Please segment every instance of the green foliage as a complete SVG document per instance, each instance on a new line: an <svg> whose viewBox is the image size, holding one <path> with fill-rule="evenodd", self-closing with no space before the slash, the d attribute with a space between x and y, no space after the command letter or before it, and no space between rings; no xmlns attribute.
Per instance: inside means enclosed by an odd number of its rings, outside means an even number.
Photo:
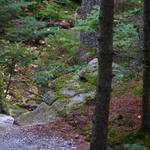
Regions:
<svg viewBox="0 0 150 150"><path fill-rule="evenodd" d="M78 51L80 45L79 36L79 32L71 29L70 30L66 30L57 28L57 29L54 34L49 34L47 38L46 39L47 44L48 44L61 52L62 53L67 55L64 56L68 57L69 56L70 58L70 54L73 55Z"/></svg>
<svg viewBox="0 0 150 150"><path fill-rule="evenodd" d="M114 50L118 52L117 53L121 52L123 53L122 55L126 56L130 57L128 56L133 56L133 54L138 47L137 46L138 35L136 30L137 30L134 26L133 24L129 24L127 25L123 23L120 23L116 25L114 33L115 33L114 36Z"/></svg>
<svg viewBox="0 0 150 150"><path fill-rule="evenodd" d="M79 68L79 66L73 65L71 66L58 61L51 61L46 65L40 65L38 68L36 73L34 77L34 82L38 84L44 84L48 82L48 81L56 78L65 74L67 74L73 72Z"/></svg>
<svg viewBox="0 0 150 150"><path fill-rule="evenodd" d="M136 97L141 97L143 93L142 90L142 86L136 85L138 86L133 87L132 92L132 94Z"/></svg>
<svg viewBox="0 0 150 150"><path fill-rule="evenodd" d="M99 9L100 11L99 6L94 6L90 13L88 14L86 19L84 20L80 19L79 21L78 19L75 25L75 29L77 30L84 31L89 31L89 30L93 31L97 31L98 29L98 27L99 23L98 25L99 13Z"/></svg>
<svg viewBox="0 0 150 150"><path fill-rule="evenodd" d="M24 7L25 8L28 6L33 4L33 2L27 2L24 0L20 0L22 1L18 0L14 1L15 0L1 0L0 3L0 21L1 19L0 24L0 31L2 32L3 29L10 25L10 20L16 18L18 18L21 14L23 12L22 8Z"/></svg>
<svg viewBox="0 0 150 150"><path fill-rule="evenodd" d="M8 24L8 22L13 15L13 17L17 16L18 13L19 15L20 10L21 12L20 5L18 5L17 1L9 0L1 0L0 3L0 21L1 19L0 23L0 27L3 27L7 22Z"/></svg>
<svg viewBox="0 0 150 150"><path fill-rule="evenodd" d="M49 32L44 28L46 25L45 23L39 22L33 17L28 16L26 17L21 18L17 20L16 21L16 25L17 23L18 27L15 26L7 28L6 33L6 37L12 41L33 41L38 39L38 38L43 36Z"/></svg>
<svg viewBox="0 0 150 150"><path fill-rule="evenodd" d="M118 21L126 23L130 23L128 22L132 21L132 17L138 15L140 15L141 11L142 10L138 7L127 11L120 12L120 13L116 15L115 20L115 22Z"/></svg>
<svg viewBox="0 0 150 150"><path fill-rule="evenodd" d="M7 104L6 99L1 99L2 112L5 114L10 115L9 109Z"/></svg>
<svg viewBox="0 0 150 150"><path fill-rule="evenodd" d="M133 19L133 17L140 14L140 9L138 8L136 8L134 9L122 12L115 16L114 36L113 38L114 42L114 49L116 53L125 57L133 57L133 56L138 49L138 35L137 28L132 19ZM90 14L88 15L86 20L82 20L77 21L75 28L76 29L82 31L89 31L89 30L93 31L97 31L99 27L98 28L99 12L99 6L95 6L97 7L94 7Z"/></svg>
<svg viewBox="0 0 150 150"><path fill-rule="evenodd" d="M15 67L15 65L23 66L27 66L28 65L32 62L35 57L30 51L27 51L27 50L22 43L11 43L8 41L1 40L0 43L1 46L0 51L0 63L1 67L7 70L9 70L12 68L10 67Z"/></svg>
<svg viewBox="0 0 150 150"><path fill-rule="evenodd" d="M137 143L142 144L140 145L145 145L145 147L150 147L150 127L146 127L148 128L145 128L142 130L137 131L129 133L124 136L124 143L128 143L132 145L132 144ZM142 148L144 148L143 146Z"/></svg>
<svg viewBox="0 0 150 150"><path fill-rule="evenodd" d="M43 17L53 19L60 19L61 18L59 12L60 7L57 3L53 2L49 3L48 5L42 6L42 7L38 15L39 17Z"/></svg>
<svg viewBox="0 0 150 150"><path fill-rule="evenodd" d="M144 146L137 144L125 144L124 146L124 150L147 150L149 149L145 146Z"/></svg>
<svg viewBox="0 0 150 150"><path fill-rule="evenodd" d="M1 47L0 48L0 67L3 74L4 74L3 79L3 89L1 89L2 91L6 90L5 94L3 94L2 98L3 100L6 96L9 89L10 84L11 82L11 78L12 76L15 72L16 67L25 67L29 65L35 58L35 56L25 48L23 44L19 43L11 43L8 41L1 40L0 43Z"/></svg>
<svg viewBox="0 0 150 150"><path fill-rule="evenodd" d="M65 0L61 1L60 0L54 1L56 0L50 0L48 4L42 5L42 6L37 16L44 19L51 19L55 20L64 19L71 19L72 17L73 16L68 13L68 9L71 9L72 11L74 10L74 6L75 4L69 0Z"/></svg>
<svg viewBox="0 0 150 150"><path fill-rule="evenodd" d="M129 0L131 1L127 0L115 0L115 11L118 12L124 11L129 9L130 8L131 9L136 7L137 5L139 7L141 3L141 0Z"/></svg>

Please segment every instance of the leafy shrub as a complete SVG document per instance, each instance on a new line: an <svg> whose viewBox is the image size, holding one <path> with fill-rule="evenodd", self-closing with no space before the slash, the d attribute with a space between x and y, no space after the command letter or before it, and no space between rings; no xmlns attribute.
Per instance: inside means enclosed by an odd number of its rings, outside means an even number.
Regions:
<svg viewBox="0 0 150 150"><path fill-rule="evenodd" d="M64 55L65 59L69 58L70 57L72 56L70 55L75 55L77 52L79 48L80 44L79 32L71 29L70 30L60 29L58 28L55 32L54 34L49 34L47 38L46 39L47 44L54 48L58 50Z"/></svg>
<svg viewBox="0 0 150 150"><path fill-rule="evenodd" d="M30 51L27 51L27 50L22 43L12 43L8 41L1 40L0 43L1 46L0 51L0 65L1 67L6 69L7 70L11 69L11 67L15 67L15 65L24 66L26 66L32 62L35 57Z"/></svg>
<svg viewBox="0 0 150 150"><path fill-rule="evenodd" d="M15 18L15 19L19 17L23 11L22 9L24 6L24 8L28 6L33 4L35 2L27 2L24 0L20 1L16 0L18 1L10 0L1 0L0 3L0 21L1 19L0 24L0 32L1 32L10 25L11 25L11 24L10 20Z"/></svg>
<svg viewBox="0 0 150 150"><path fill-rule="evenodd" d="M75 65L70 66L70 65L65 64L60 61L61 62L57 61L52 61L50 62L49 63L49 64L43 66L41 65L39 66L34 77L34 82L37 84L44 84L48 82L48 80L51 80L63 75L63 74L67 74L71 72L73 72L79 68L79 66Z"/></svg>
<svg viewBox="0 0 150 150"><path fill-rule="evenodd" d="M138 47L137 43L138 39L137 29L136 29L133 24L129 24L127 25L123 23L120 23L115 26L114 43L114 50L118 53L123 53L121 54L127 57L133 57L133 54L135 54L135 52L138 48L137 45Z"/></svg>
<svg viewBox="0 0 150 150"><path fill-rule="evenodd" d="M69 0L64 0L62 1L58 0L56 1L52 0L47 3L49 4L42 5L42 6L38 14L37 13L37 17L45 19L51 19L55 20L64 19L70 19L73 17L65 10L74 10L74 6L77 6L74 3Z"/></svg>
<svg viewBox="0 0 150 150"><path fill-rule="evenodd" d="M6 97L8 93L10 87L11 81L11 79L15 72L16 66L19 67L25 67L30 64L33 60L34 57L33 56L29 51L27 51L23 44L19 43L11 43L8 41L1 40L0 43L0 106L3 112L4 113L9 114L9 112L6 101Z"/></svg>
<svg viewBox="0 0 150 150"><path fill-rule="evenodd" d="M92 31L97 31L98 29L98 27L99 23L98 25L99 13L99 9L100 11L99 6L94 6L90 13L88 14L86 19L84 20L81 19L77 20L76 24L75 25L75 29L78 30L83 31L87 31L91 30Z"/></svg>
<svg viewBox="0 0 150 150"><path fill-rule="evenodd" d="M0 21L1 19L0 23L0 27L3 27L7 22L8 24L8 20L9 21L11 17L16 17L19 13L21 10L20 6L15 0L15 2L12 0L1 0L0 3Z"/></svg>
<svg viewBox="0 0 150 150"><path fill-rule="evenodd" d="M115 11L119 12L120 11L124 11L130 8L131 9L135 7L136 6L140 6L141 2L141 0L129 0L131 1L125 0L115 0Z"/></svg>
<svg viewBox="0 0 150 150"><path fill-rule="evenodd" d="M48 33L48 31L43 27L47 26L43 23L42 22L38 22L34 17L26 16L28 17L18 19L17 21L16 19L15 25L12 27L7 28L6 33L6 37L12 41L14 41L15 38L15 41L33 41L38 39L38 38L43 36L43 35Z"/></svg>
<svg viewBox="0 0 150 150"><path fill-rule="evenodd" d="M132 21L132 17L136 15L140 14L140 9L135 8L135 9L127 11L121 13L115 17L114 38L113 36L114 42L114 49L119 53L123 53L123 55L129 56L133 56L131 55L139 48L137 47L138 37L137 28ZM88 16L86 20L82 20L82 19L77 21L75 29L87 31L92 30L97 31L98 29L99 10L99 7L97 6L95 7L94 7L90 14Z"/></svg>

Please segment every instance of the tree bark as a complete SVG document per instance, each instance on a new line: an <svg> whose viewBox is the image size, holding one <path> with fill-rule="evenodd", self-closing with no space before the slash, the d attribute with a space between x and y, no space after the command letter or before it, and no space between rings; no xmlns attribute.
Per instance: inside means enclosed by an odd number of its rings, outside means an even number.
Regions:
<svg viewBox="0 0 150 150"><path fill-rule="evenodd" d="M106 150L107 148L107 142L108 124L109 110L109 106L111 94L112 71L113 53L113 25L114 5L114 0L101 0L100 7L100 17L99 21L100 27L100 33L99 44L98 59L99 61L97 85L96 95L95 110L93 121L93 129L92 134L91 145L90 150Z"/></svg>
<svg viewBox="0 0 150 150"><path fill-rule="evenodd" d="M142 107L142 120L141 127L144 128L150 125L150 1L148 0L144 0L144 8L143 6L144 12L144 16L143 14L144 20L144 43L143 54L144 58L143 63L143 90Z"/></svg>
<svg viewBox="0 0 150 150"><path fill-rule="evenodd" d="M81 43L83 46L83 47L80 51L80 64L84 64L87 63L87 60L84 59L86 54L86 50L87 48L96 49L98 46L98 40L97 42L98 37L97 36L97 32L81 32L80 35L80 39ZM81 9L81 19L85 20L87 17L87 16L91 11L95 5L99 5L100 1L101 0L82 0Z"/></svg>

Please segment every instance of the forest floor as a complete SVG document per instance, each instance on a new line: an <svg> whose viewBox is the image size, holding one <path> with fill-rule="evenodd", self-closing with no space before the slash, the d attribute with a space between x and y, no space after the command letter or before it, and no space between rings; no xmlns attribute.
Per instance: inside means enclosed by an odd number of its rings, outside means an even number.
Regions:
<svg viewBox="0 0 150 150"><path fill-rule="evenodd" d="M94 103L93 99L89 99L86 103L82 108L78 108L65 115L62 119L55 122L44 125L24 126L15 126L7 131L5 132L1 132L0 135L2 137L0 140L0 150L26 150L30 149L34 150L50 150L75 150L75 148L78 150L88 150L91 133L92 123L92 118L94 110ZM135 132L140 128L141 116L141 98L138 94L140 85L142 85L141 80L136 81L135 79L129 79L121 84L113 85L112 98L110 106L109 125L109 133L108 137L109 145L115 150L121 150L121 148L126 141L124 141L126 135ZM32 76L35 74L37 65L33 64L28 67L24 69L18 69L15 75L12 79L12 83L10 89L10 93L11 98L10 105L16 103L21 105L19 106L26 106L35 105L35 100L37 100L39 96L39 89L42 87L37 87L37 85L32 83ZM145 144L142 140L136 143ZM137 95L133 93L137 91Z"/></svg>
<svg viewBox="0 0 150 150"><path fill-rule="evenodd" d="M120 150L123 145L125 142L124 140L125 136L137 131L140 127L141 117L141 98L133 95L133 91L134 87L142 83L140 82L142 81L134 81L132 80L124 84L124 87L114 87L120 92L115 91L112 94L112 98L110 106L109 125L109 138L108 136L109 144L116 150ZM66 116L68 123L78 129L80 133L84 136L85 140L89 141L91 133L92 123L93 122L91 122L94 109L94 103L90 100L85 106L83 111L81 112L76 111L72 112ZM140 141L142 145L144 141ZM118 94L120 95L116 95L116 93Z"/></svg>
<svg viewBox="0 0 150 150"><path fill-rule="evenodd" d="M73 111L67 114L64 118L59 120L55 122L44 125L26 126L16 126L4 132L0 132L0 136L3 137L0 141L0 146L1 144L0 150L26 150L31 149L46 150L50 149L53 150L76 150L74 149L81 150L89 150L89 145L88 143L90 138L91 132L92 123L91 123L94 107L93 101L88 101L82 110ZM114 87L114 91L116 89L119 91L112 92L112 99L110 107L109 130L109 142L111 146L115 147L115 150L119 150L124 143L123 138L124 135L137 130L140 126L141 116L141 103L140 98L133 95L132 90L137 84L141 84L140 80L139 82L131 80L120 87Z"/></svg>
<svg viewBox="0 0 150 150"><path fill-rule="evenodd" d="M58 120L58 121L44 125L26 126L14 126L10 128L5 131L0 131L0 150L82 150L88 150L89 145L83 140L82 136L69 125L62 120Z"/></svg>

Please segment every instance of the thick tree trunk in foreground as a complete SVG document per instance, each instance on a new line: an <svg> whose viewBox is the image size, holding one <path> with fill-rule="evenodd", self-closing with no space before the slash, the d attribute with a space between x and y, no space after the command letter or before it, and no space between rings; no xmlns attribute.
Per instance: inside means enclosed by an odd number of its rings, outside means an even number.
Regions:
<svg viewBox="0 0 150 150"><path fill-rule="evenodd" d="M144 0L144 44L143 53L144 57L143 64L144 62L143 69L144 69L143 74L143 92L142 109L142 128L144 128L150 125L150 108L149 110L150 103L149 105L150 101L150 1L148 0Z"/></svg>
<svg viewBox="0 0 150 150"><path fill-rule="evenodd" d="M113 50L113 24L114 4L114 0L101 0L100 9L100 30L99 49L98 57L99 63L99 67L97 85L95 109L95 112L93 120L93 129L91 142L91 146L90 150L106 150L107 148L107 139L108 127L109 107L111 91L112 73Z"/></svg>

